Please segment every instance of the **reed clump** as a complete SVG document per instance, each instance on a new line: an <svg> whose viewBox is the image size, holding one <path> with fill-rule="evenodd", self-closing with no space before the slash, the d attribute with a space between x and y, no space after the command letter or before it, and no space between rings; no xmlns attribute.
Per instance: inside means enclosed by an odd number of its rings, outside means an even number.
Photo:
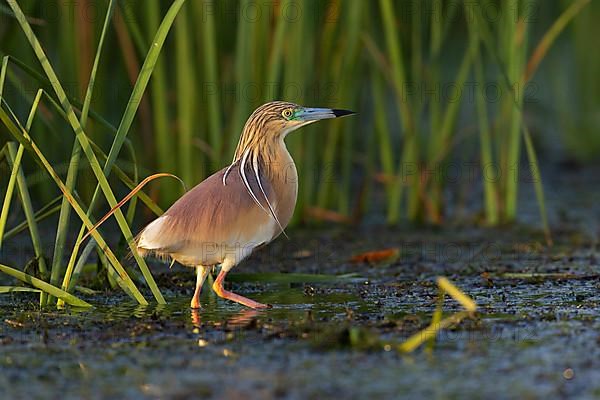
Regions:
<svg viewBox="0 0 600 400"><path fill-rule="evenodd" d="M159 172L177 175L189 187L228 163L246 118L256 106L276 98L308 105L341 107L360 111L360 119L330 124L319 137L312 129L288 139L299 170L301 184L295 223L357 222L366 212L393 225L404 221L439 224L460 216L461 201L451 201L449 193L462 200L481 189L482 224L495 225L516 220L522 173L532 176L548 244L551 239L545 211L544 190L535 146L527 122L527 86L557 37L581 43L587 31L596 29L586 11L597 15L597 6L588 10L589 0L570 1L541 17L542 2L511 0L467 2L445 1L339 0L299 2L288 0L270 2L240 1L100 2L61 2L50 7L46 2L8 0L1 7L0 54L3 58L0 79L0 165L4 167L0 183L3 204L0 216L0 244L27 228L33 244L41 281L52 287L37 284L42 304L74 303L70 296L87 257L96 250L114 282L143 305L148 301L138 286L145 285L159 304L165 302L144 260L132 249L137 270L128 270L121 261L131 240L134 217L139 206L158 215L181 194L179 182L166 180L152 186L149 195L139 190L126 210L113 212L125 246L104 239L103 228L93 231L91 241L81 240L89 229L144 177ZM597 103L592 67L576 66L585 70L578 78L583 112ZM47 255L38 223L58 213L53 249ZM9 227L9 216L18 200L26 220ZM451 175L465 172L475 164L474 179L455 183ZM28 175L39 172L47 178L35 186L28 182ZM66 233L78 225L76 244L68 244ZM496 102L485 89L491 86L505 94ZM589 160L594 151L588 146L580 158ZM573 150L585 140L574 139L567 147ZM574 51L577 58L587 53L579 44ZM594 119L589 117L586 130L596 129ZM490 172L502 171L498 179L489 179ZM572 36L561 34L574 23ZM494 19L483 10L496 9ZM563 113L563 124L574 125Z"/></svg>

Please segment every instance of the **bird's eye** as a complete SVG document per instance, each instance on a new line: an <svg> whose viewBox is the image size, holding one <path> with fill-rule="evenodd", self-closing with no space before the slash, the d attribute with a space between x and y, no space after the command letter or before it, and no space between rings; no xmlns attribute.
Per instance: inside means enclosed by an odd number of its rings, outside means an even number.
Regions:
<svg viewBox="0 0 600 400"><path fill-rule="evenodd" d="M293 113L294 112L290 109L287 109L282 112L282 116L287 119L290 119L292 117Z"/></svg>

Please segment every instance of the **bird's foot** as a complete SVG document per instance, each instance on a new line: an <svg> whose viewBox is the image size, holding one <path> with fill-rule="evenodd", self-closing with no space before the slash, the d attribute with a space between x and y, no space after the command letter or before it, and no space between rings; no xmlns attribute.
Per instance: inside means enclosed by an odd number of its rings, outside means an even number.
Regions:
<svg viewBox="0 0 600 400"><path fill-rule="evenodd" d="M258 309L270 309L274 307L270 304L255 302L257 304L251 308Z"/></svg>
<svg viewBox="0 0 600 400"><path fill-rule="evenodd" d="M268 304L264 304L245 297L232 292L226 291L221 288L217 291L215 287L215 291L219 296L225 299L233 301L253 309L265 309L272 308L272 305Z"/></svg>
<svg viewBox="0 0 600 400"><path fill-rule="evenodd" d="M223 267L220 272L212 287L214 292L220 297L226 299L233 301L253 309L261 309L272 308L272 306L268 304L264 304L242 296L232 292L225 290L223 286L224 280L228 270Z"/></svg>
<svg viewBox="0 0 600 400"><path fill-rule="evenodd" d="M268 304L261 303L234 293L228 292L227 296L221 296L224 298L238 303L253 309L267 309L272 308L272 305Z"/></svg>

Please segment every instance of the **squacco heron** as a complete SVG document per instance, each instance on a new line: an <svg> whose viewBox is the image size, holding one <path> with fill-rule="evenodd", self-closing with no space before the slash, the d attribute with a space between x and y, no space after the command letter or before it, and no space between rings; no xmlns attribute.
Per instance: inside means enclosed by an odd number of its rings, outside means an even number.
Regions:
<svg viewBox="0 0 600 400"><path fill-rule="evenodd" d="M231 164L204 180L175 202L163 215L147 225L137 237L137 250L142 255L151 254L172 259L185 266L196 267L196 287L191 303L191 308L200 308L200 291L211 267L220 264L221 269L212 286L217 295L255 309L270 307L226 290L222 287L227 273L256 249L270 242L282 233L292 217L296 202L298 187L297 170L284 142L286 135L301 127L320 120L339 117L354 113L346 110L304 107L288 102L276 101L262 105L251 114L243 129Z"/></svg>

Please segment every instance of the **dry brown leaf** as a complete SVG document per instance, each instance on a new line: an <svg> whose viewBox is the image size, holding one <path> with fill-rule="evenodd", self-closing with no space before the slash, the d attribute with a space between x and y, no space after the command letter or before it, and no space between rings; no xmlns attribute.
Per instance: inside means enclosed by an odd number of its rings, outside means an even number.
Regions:
<svg viewBox="0 0 600 400"><path fill-rule="evenodd" d="M340 223L350 223L351 219L347 216L337 212L317 207L309 207L307 210L307 214L311 217L318 220L325 221Z"/></svg>
<svg viewBox="0 0 600 400"><path fill-rule="evenodd" d="M379 263L385 261L389 261L398 258L400 254L400 250L397 248L392 248L388 249L374 251L371 251L355 255L349 260L353 263Z"/></svg>

